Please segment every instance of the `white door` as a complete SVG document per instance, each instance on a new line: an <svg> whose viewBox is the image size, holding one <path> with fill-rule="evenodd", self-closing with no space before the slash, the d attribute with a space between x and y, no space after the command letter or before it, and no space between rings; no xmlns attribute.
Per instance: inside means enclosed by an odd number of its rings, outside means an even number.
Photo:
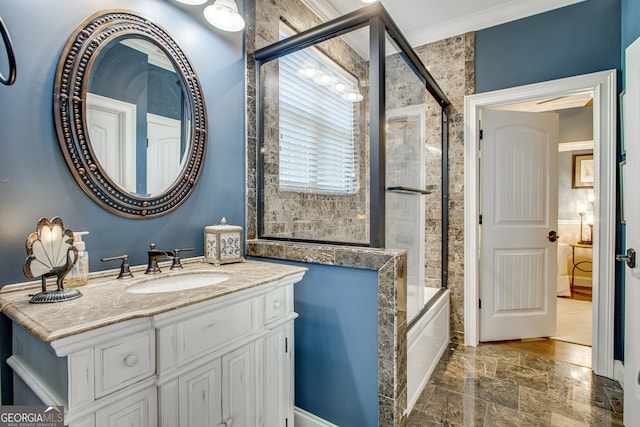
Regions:
<svg viewBox="0 0 640 427"><path fill-rule="evenodd" d="M556 326L557 241L547 236L557 230L557 162L558 116L554 113L530 113L484 110L482 120L483 138L481 142L481 206L482 222L480 234L481 244L480 341L492 341L554 335Z"/></svg>
<svg viewBox="0 0 640 427"><path fill-rule="evenodd" d="M626 156L625 177L621 177L626 225L626 247L640 249L640 199L636 185L640 180L640 122L637 118L640 113L640 38L626 49L626 64L624 116L624 139L626 147ZM640 426L640 326L640 287L640 269L636 264L635 268L626 268L625 309L625 333L624 382L624 421L627 426Z"/></svg>
<svg viewBox="0 0 640 427"><path fill-rule="evenodd" d="M175 181L179 174L181 166L180 146L181 138L181 124L180 120L173 119L148 113L147 116L147 137L148 141L147 152L147 186L146 190L147 194L155 195L167 190Z"/></svg>
<svg viewBox="0 0 640 427"><path fill-rule="evenodd" d="M136 193L136 105L90 93L87 93L87 122L92 149L107 174L123 189L132 193Z"/></svg>

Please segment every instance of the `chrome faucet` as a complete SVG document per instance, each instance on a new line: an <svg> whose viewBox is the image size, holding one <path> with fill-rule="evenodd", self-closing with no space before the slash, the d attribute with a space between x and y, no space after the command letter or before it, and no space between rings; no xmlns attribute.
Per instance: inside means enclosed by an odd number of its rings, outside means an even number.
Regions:
<svg viewBox="0 0 640 427"><path fill-rule="evenodd" d="M160 250L156 249L155 243L151 243L149 247L148 254L148 265L146 270L144 274L157 274L161 272L161 271L158 265L158 260L175 257L174 252L170 251Z"/></svg>

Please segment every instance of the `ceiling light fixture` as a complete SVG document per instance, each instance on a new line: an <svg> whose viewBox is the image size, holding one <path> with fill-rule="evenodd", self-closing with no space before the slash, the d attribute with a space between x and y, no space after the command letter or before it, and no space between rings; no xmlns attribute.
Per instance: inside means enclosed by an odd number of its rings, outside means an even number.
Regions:
<svg viewBox="0 0 640 427"><path fill-rule="evenodd" d="M373 3L379 0L362 0L363 3Z"/></svg>
<svg viewBox="0 0 640 427"><path fill-rule="evenodd" d="M206 7L203 12L206 20L214 26L222 30L233 32L241 31L245 26L245 22L238 10L235 0L215 0L213 4Z"/></svg>

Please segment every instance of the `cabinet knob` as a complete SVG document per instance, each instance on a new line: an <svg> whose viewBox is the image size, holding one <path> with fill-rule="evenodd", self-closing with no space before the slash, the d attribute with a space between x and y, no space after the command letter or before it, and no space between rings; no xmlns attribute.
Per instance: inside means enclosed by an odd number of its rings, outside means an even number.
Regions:
<svg viewBox="0 0 640 427"><path fill-rule="evenodd" d="M130 353L126 355L123 360L125 365L128 367L132 367L136 364L138 360L138 356L137 355L133 353Z"/></svg>
<svg viewBox="0 0 640 427"><path fill-rule="evenodd" d="M282 301L280 300L274 300L273 303L273 308L276 309L280 308L282 305Z"/></svg>

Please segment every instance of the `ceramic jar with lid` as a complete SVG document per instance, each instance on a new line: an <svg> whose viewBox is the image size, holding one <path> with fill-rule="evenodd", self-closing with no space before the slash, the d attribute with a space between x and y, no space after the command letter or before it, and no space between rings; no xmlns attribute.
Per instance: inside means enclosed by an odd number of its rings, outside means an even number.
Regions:
<svg viewBox="0 0 640 427"><path fill-rule="evenodd" d="M204 233L204 255L205 261L217 265L244 261L243 254L243 228L239 226L228 225L226 220L223 216L219 225L206 226Z"/></svg>

